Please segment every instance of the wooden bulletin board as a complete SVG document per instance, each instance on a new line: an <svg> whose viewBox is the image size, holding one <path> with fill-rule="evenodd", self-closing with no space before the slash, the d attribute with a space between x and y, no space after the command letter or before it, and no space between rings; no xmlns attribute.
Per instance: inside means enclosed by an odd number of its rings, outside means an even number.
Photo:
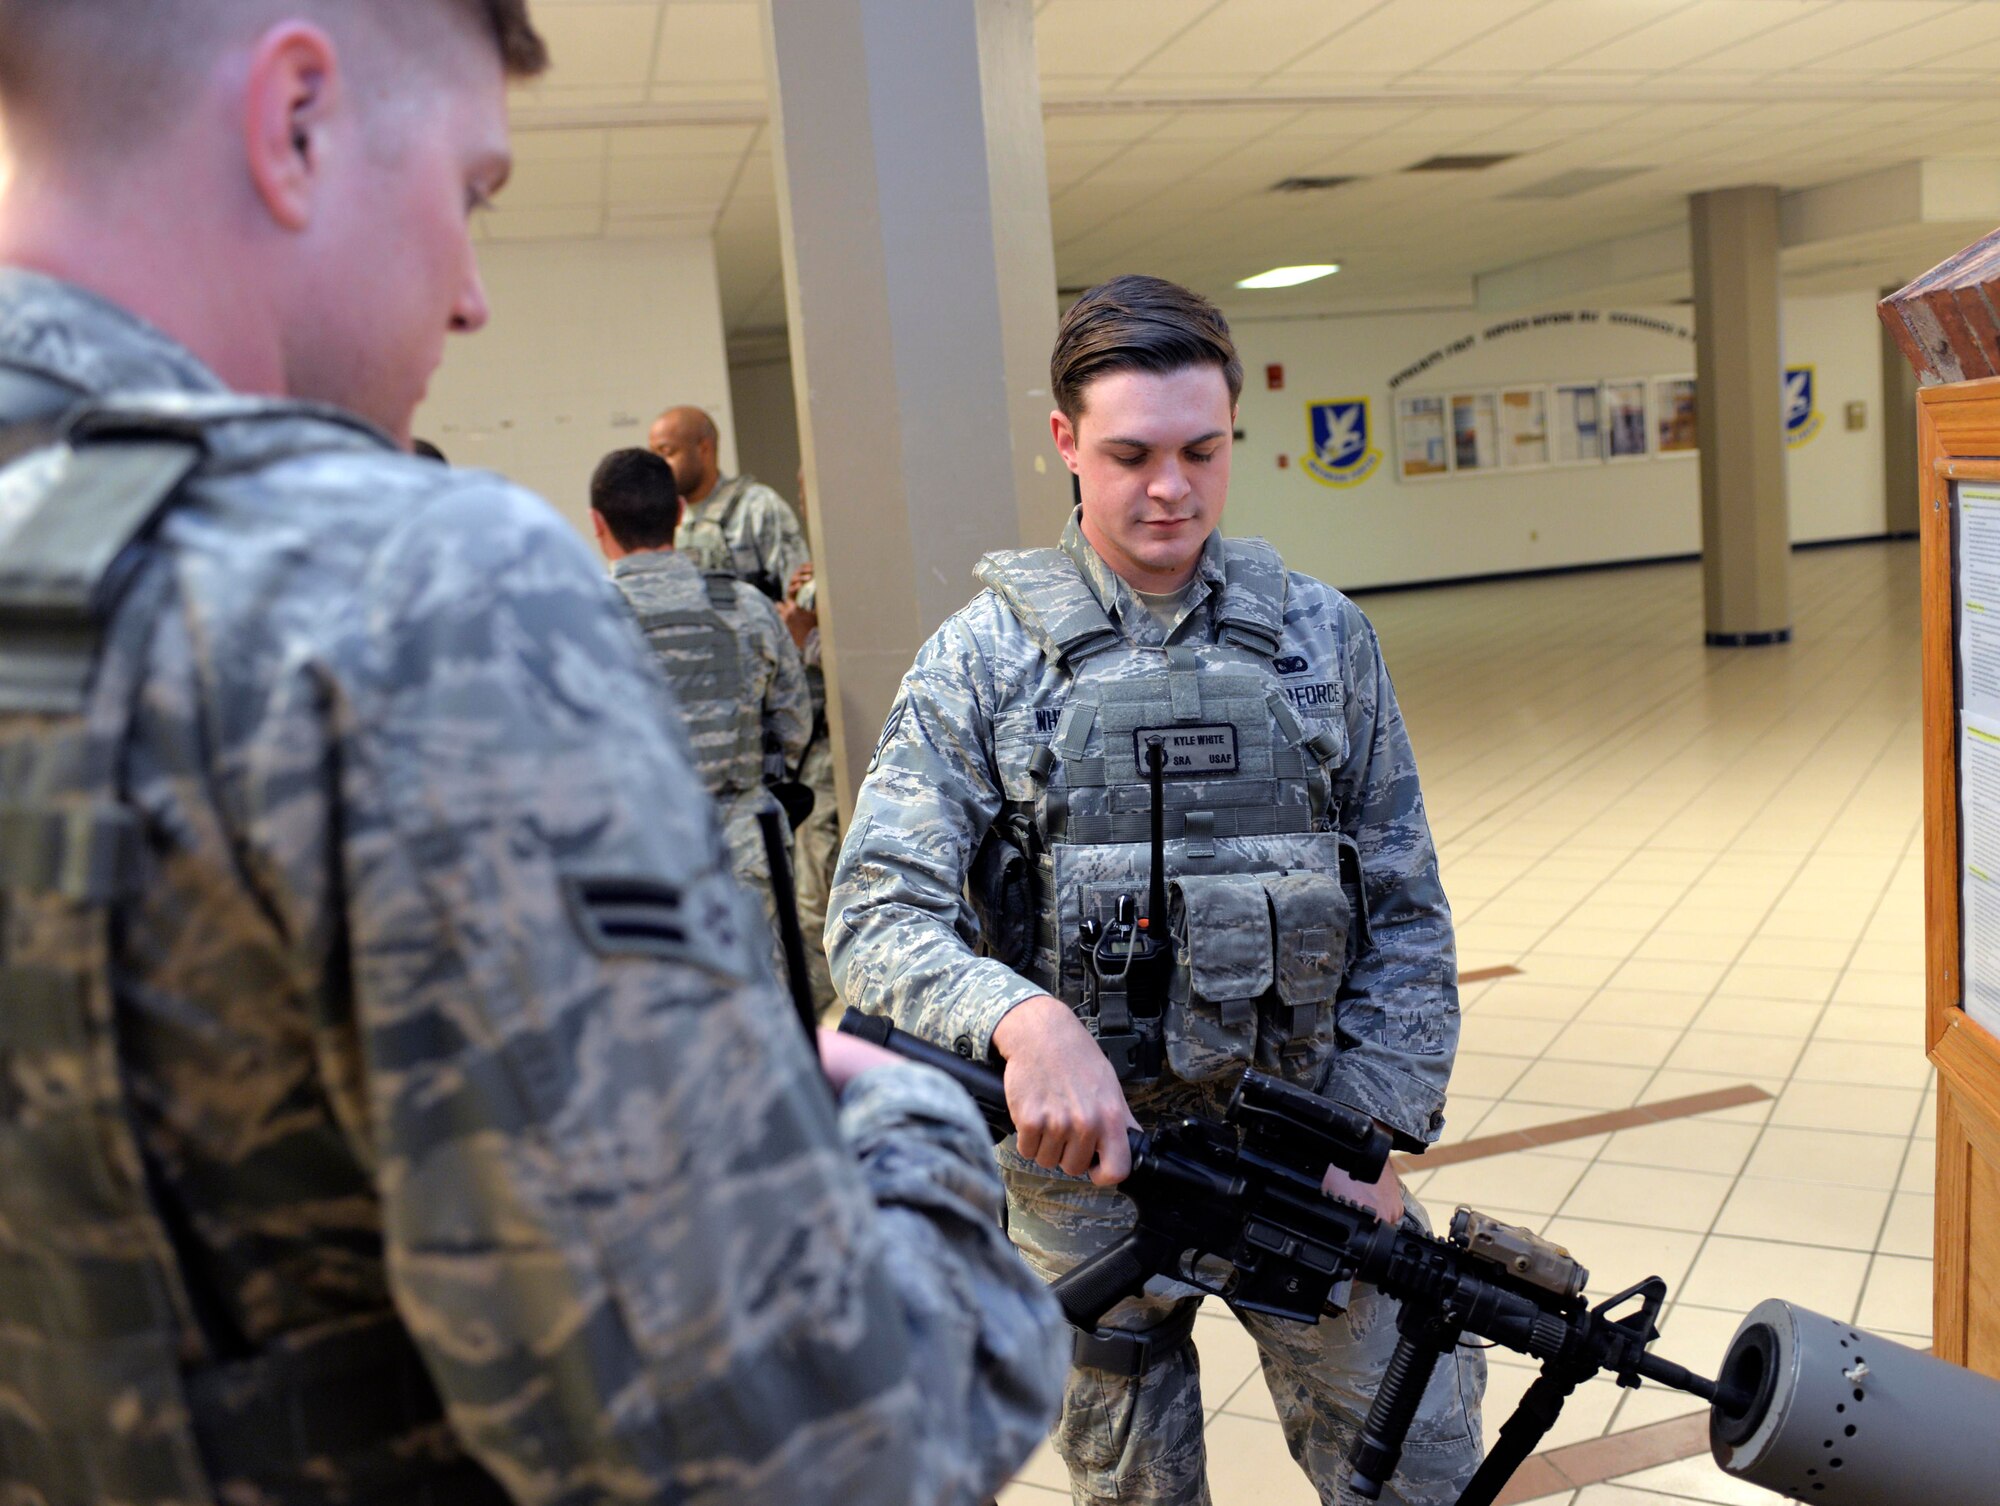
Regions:
<svg viewBox="0 0 2000 1506"><path fill-rule="evenodd" d="M1919 393L1926 868L1927 1049L1939 1075L1935 1273L1935 1346L1942 1358L2000 1376L2000 1037L1980 1021L1994 1019L1992 1001L2000 998L2000 952L1985 944L1994 934L1994 911L1978 889L1986 869L1977 862L1996 829L1961 800L1990 788L1991 767L2000 766L2000 747L1965 712L1970 668L1974 704L1990 703L1987 650L1965 637L1969 607L1975 632L1985 633L1977 559L1969 559L1963 528L1986 529L1971 546L1975 554L2000 531L2000 376L1926 388Z"/></svg>

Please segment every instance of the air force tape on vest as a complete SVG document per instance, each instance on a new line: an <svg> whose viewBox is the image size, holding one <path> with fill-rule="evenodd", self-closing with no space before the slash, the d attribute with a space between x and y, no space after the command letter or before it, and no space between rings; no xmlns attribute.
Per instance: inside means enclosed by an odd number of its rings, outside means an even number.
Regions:
<svg viewBox="0 0 2000 1506"><path fill-rule="evenodd" d="M1229 724L1210 725L1139 728L1133 732L1135 764L1142 770L1147 768L1146 748L1151 739L1159 738L1166 758L1163 772L1166 778L1237 773L1239 765L1236 728Z"/></svg>

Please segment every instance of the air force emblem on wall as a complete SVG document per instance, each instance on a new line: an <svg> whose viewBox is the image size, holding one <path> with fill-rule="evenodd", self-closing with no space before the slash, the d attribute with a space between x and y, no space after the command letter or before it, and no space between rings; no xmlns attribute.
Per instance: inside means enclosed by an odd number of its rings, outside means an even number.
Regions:
<svg viewBox="0 0 2000 1506"><path fill-rule="evenodd" d="M1308 404L1312 452L1302 463L1304 469L1324 485L1349 488L1367 479L1380 466L1381 454L1370 446L1369 405L1367 398L1348 398Z"/></svg>
<svg viewBox="0 0 2000 1506"><path fill-rule="evenodd" d="M1821 428L1824 417L1815 409L1816 390L1815 367L1808 365L1787 368L1784 374L1784 429L1786 445L1795 448L1810 440Z"/></svg>

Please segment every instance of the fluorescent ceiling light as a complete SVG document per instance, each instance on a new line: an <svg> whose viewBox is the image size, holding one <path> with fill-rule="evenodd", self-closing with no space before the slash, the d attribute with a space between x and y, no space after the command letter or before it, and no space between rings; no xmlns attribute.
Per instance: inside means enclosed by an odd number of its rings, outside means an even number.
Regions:
<svg viewBox="0 0 2000 1506"><path fill-rule="evenodd" d="M1238 281L1235 286L1240 289L1272 289L1296 286L1337 273L1340 269L1339 264L1311 264L1275 268Z"/></svg>

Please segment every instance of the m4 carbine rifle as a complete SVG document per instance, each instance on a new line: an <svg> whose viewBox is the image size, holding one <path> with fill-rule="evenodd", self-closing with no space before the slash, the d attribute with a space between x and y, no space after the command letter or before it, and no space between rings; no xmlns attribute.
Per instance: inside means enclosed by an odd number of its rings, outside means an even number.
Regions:
<svg viewBox="0 0 2000 1506"><path fill-rule="evenodd" d="M1435 1365L1467 1336L1484 1339L1541 1359L1543 1368L1458 1506L1489 1506L1506 1480L1533 1451L1576 1386L1603 1371L1630 1387L1647 1379L1717 1402L1718 1384L1649 1352L1668 1288L1654 1276L1594 1306L1585 1301L1586 1271L1564 1249L1526 1230L1461 1207L1446 1239L1384 1223L1369 1210L1323 1193L1322 1179L1331 1164L1366 1184L1380 1179L1391 1148L1389 1134L1369 1117L1251 1069L1247 1070L1222 1121L1188 1116L1131 1136L1132 1171L1119 1188L1134 1203L1138 1218L1130 1234L1059 1279L1051 1289L1072 1326L1093 1332L1108 1311L1161 1275L1212 1293L1236 1309L1312 1324L1331 1311L1334 1288L1355 1277L1400 1301L1399 1342L1350 1460L1352 1490L1373 1500L1396 1470L1408 1430ZM1013 1132L1000 1073L891 1028L887 1020L849 1009L840 1029L947 1072L971 1094L997 1140ZM1747 1409L1750 1398L1722 1397L1725 1408Z"/></svg>

